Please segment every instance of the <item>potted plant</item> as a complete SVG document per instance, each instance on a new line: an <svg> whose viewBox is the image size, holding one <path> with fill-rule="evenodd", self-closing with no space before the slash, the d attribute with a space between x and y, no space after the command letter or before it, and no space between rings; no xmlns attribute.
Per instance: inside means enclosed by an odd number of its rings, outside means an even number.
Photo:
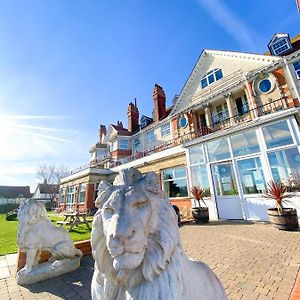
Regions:
<svg viewBox="0 0 300 300"><path fill-rule="evenodd" d="M198 223L207 223L209 220L209 213L208 208L204 200L203 199L205 191L205 190L200 187L196 186L194 186L191 190L191 192L195 199L198 203L198 207L193 207L192 209L192 213L194 220ZM205 206L202 206L201 203L202 202Z"/></svg>
<svg viewBox="0 0 300 300"><path fill-rule="evenodd" d="M276 228L283 230L294 230L298 228L298 218L296 209L292 208L284 208L282 203L292 196L291 194L287 192L287 187L277 182L271 181L268 185L266 197L272 199L276 201L276 208L268 208L268 214L271 224Z"/></svg>

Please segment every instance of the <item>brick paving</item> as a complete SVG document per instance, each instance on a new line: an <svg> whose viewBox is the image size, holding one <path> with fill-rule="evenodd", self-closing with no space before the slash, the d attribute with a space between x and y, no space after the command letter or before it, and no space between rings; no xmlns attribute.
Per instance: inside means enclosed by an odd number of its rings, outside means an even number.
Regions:
<svg viewBox="0 0 300 300"><path fill-rule="evenodd" d="M221 280L228 294L229 299L276 299L281 300L288 299L295 283L299 271L300 261L300 231L290 232L285 232L274 229L270 224L258 223L214 223L212 222L208 225L187 225L181 228L181 234L183 245L189 257L202 260L210 266Z"/></svg>
<svg viewBox="0 0 300 300"><path fill-rule="evenodd" d="M290 232L284 232L274 229L267 223L211 222L206 225L187 224L180 228L183 245L189 257L202 260L211 267L221 280L228 294L229 300L242 299L268 299L283 300L288 299L295 284L300 265L300 231ZM0 260L0 300L39 299L90 299L90 284L93 271L93 259L89 256L83 258L81 266L77 271L39 283L24 287L18 286L14 277L16 268L14 263L17 256L2 256Z"/></svg>

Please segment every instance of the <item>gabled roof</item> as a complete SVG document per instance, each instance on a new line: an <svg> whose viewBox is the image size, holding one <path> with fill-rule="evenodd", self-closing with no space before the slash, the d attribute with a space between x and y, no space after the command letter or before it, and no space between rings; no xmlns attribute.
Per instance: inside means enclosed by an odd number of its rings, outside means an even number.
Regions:
<svg viewBox="0 0 300 300"><path fill-rule="evenodd" d="M199 86L201 80L200 73L201 68L204 64L207 59L211 58L216 58L233 59L240 60L241 65L246 62L254 62L259 63L262 65L267 65L272 63L280 59L280 57L265 55L242 52L232 51L216 50L212 50L204 49L201 53L199 58L188 78L175 102L172 110L169 116L173 116L177 114L181 111L189 106L189 100L196 91Z"/></svg>
<svg viewBox="0 0 300 300"><path fill-rule="evenodd" d="M58 193L59 189L59 185L55 184L38 184L36 191L38 188L40 192L42 194L54 193Z"/></svg>
<svg viewBox="0 0 300 300"><path fill-rule="evenodd" d="M0 186L0 197L5 197L3 198L11 199L21 197L25 198L29 198L33 195L30 192L30 187L28 186Z"/></svg>

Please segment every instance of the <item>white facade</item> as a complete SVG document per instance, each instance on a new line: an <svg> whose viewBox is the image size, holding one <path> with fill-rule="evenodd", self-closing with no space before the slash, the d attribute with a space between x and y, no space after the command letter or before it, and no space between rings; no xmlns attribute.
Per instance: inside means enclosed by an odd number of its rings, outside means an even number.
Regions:
<svg viewBox="0 0 300 300"><path fill-rule="evenodd" d="M187 150L188 167L190 186L200 186L210 190L211 197L207 202L210 209L210 219L225 219L268 220L267 211L268 207L274 206L274 202L265 198L262 194L266 193L267 183L273 180L284 182L293 189L299 188L300 170L300 138L299 128L294 116L289 115L299 110L294 108L289 111L285 111L271 117L267 116L243 127L230 131L225 135L199 141L194 141L186 144ZM296 192L290 203L285 205L294 207L300 210L300 193Z"/></svg>

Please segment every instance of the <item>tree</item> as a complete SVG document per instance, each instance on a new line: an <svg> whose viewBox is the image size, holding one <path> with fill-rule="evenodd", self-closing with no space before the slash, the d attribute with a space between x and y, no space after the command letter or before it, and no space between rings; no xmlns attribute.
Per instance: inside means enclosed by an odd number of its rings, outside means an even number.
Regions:
<svg viewBox="0 0 300 300"><path fill-rule="evenodd" d="M54 165L43 164L38 167L37 172L37 177L43 181L44 186L46 193L47 194L48 194L52 201L57 193L58 193L58 189L61 178L62 178L68 175L69 171L67 167L63 165L58 166Z"/></svg>

